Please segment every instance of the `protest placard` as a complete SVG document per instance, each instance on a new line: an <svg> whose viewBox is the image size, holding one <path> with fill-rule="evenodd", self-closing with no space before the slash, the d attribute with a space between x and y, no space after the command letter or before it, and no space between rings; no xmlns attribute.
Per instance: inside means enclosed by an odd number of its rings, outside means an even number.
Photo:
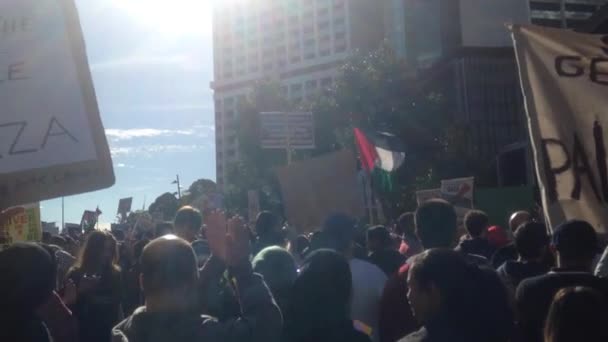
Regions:
<svg viewBox="0 0 608 342"><path fill-rule="evenodd" d="M0 208L99 189L113 185L114 179L111 158L100 117L89 69L78 16L73 0L3 0L0 4L2 30L0 34L0 102L3 106L0 118Z"/></svg>
<svg viewBox="0 0 608 342"><path fill-rule="evenodd" d="M260 112L261 144L262 148L267 149L313 149L315 146L315 139L314 120L311 112Z"/></svg>
<svg viewBox="0 0 608 342"><path fill-rule="evenodd" d="M311 231L319 228L328 215L335 213L343 213L358 218L365 215L363 200L357 181L357 169L355 156L352 151L342 151L307 160L295 162L287 167L278 168L277 172L281 188L283 201L287 218L290 224L295 226L299 231Z"/></svg>
<svg viewBox="0 0 608 342"><path fill-rule="evenodd" d="M608 35L592 35L577 33L573 31L527 26L513 26L512 30L525 102L530 134L547 222L552 228L568 219L583 219L588 221L601 233L607 233L608 211L608 178L604 130L608 125L607 109L608 105Z"/></svg>
<svg viewBox="0 0 608 342"><path fill-rule="evenodd" d="M40 241L42 237L42 228L40 216L40 208L39 203L20 206L23 210L16 215L10 218L7 223L2 227L0 227L1 235L5 237L8 243L27 241Z"/></svg>
<svg viewBox="0 0 608 342"><path fill-rule="evenodd" d="M119 200L119 203L117 213L118 214L126 215L127 213L131 211L132 204L133 198L131 197L127 198L124 198Z"/></svg>
<svg viewBox="0 0 608 342"><path fill-rule="evenodd" d="M419 206L432 199L442 199L441 193L441 189L432 189L428 190L424 190L416 191L416 195L417 205Z"/></svg>

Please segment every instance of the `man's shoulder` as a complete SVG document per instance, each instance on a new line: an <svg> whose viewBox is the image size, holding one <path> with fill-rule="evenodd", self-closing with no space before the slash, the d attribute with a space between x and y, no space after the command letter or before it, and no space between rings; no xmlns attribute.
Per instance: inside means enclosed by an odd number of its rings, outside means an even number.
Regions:
<svg viewBox="0 0 608 342"><path fill-rule="evenodd" d="M586 286L591 287L608 294L608 280L596 276L591 273L585 272L551 272L526 279L521 282L517 290L517 297L521 297L526 295L535 296L539 293L552 293L553 290L565 287L574 286Z"/></svg>
<svg viewBox="0 0 608 342"><path fill-rule="evenodd" d="M350 262L350 266L352 274L358 274L363 275L367 277L371 277L373 279L381 279L385 282L387 278L384 272L377 266L370 262L359 259L353 258Z"/></svg>

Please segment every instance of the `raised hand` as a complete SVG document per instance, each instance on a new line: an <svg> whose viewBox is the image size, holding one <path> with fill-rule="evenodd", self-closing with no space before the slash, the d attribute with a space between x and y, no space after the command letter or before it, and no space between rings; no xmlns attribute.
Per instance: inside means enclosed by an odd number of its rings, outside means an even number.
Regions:
<svg viewBox="0 0 608 342"><path fill-rule="evenodd" d="M249 261L250 252L250 247L249 232L242 218L240 217L234 217L228 221L228 245L226 262L228 266L236 266Z"/></svg>
<svg viewBox="0 0 608 342"><path fill-rule="evenodd" d="M212 211L207 217L207 221L206 236L209 246L210 250L213 255L218 257L224 261L226 261L226 257L227 225L226 218L224 213L220 211Z"/></svg>

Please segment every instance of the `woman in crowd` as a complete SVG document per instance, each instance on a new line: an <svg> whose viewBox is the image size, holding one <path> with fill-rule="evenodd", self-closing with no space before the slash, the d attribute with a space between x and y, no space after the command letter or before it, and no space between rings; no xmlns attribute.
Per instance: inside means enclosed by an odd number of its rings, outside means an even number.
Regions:
<svg viewBox="0 0 608 342"><path fill-rule="evenodd" d="M122 299L121 272L117 265L118 257L117 242L111 234L99 231L94 231L89 235L76 263L68 272L67 279L75 284L77 291L75 302L71 305L74 313L78 319L80 327L80 340L89 342L104 341L109 341L111 328L122 319L122 312L121 303Z"/></svg>
<svg viewBox="0 0 608 342"><path fill-rule="evenodd" d="M510 308L506 289L494 271L470 264L456 251L440 249L431 249L416 257L408 277L409 292L407 296L416 319L423 325L422 329L405 337L401 342L484 342L491 341L496 342L507 341L511 338L513 326L513 314Z"/></svg>
<svg viewBox="0 0 608 342"><path fill-rule="evenodd" d="M567 342L584 341L591 342L608 341L608 305L606 298L600 293L590 288L584 287L573 287L560 290L556 295L551 306L547 319L545 327L544 338L544 342Z"/></svg>
<svg viewBox="0 0 608 342"><path fill-rule="evenodd" d="M285 341L294 342L348 342L366 342L370 339L364 334L355 330L353 322L350 318L350 304L352 293L351 274L349 265L345 258L336 252L322 249L312 253L305 261L292 289L292 298L289 307L284 315L284 323Z"/></svg>

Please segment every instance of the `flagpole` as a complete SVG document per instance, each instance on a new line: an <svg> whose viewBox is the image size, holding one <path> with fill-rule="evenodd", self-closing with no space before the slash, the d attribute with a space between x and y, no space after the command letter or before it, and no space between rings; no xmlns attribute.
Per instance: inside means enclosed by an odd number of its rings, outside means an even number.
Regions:
<svg viewBox="0 0 608 342"><path fill-rule="evenodd" d="M181 195L180 182L179 175L177 175L176 178L178 194L178 199L181 199Z"/></svg>
<svg viewBox="0 0 608 342"><path fill-rule="evenodd" d="M64 196L62 196L62 220L61 229L62 233L65 228L64 210Z"/></svg>

